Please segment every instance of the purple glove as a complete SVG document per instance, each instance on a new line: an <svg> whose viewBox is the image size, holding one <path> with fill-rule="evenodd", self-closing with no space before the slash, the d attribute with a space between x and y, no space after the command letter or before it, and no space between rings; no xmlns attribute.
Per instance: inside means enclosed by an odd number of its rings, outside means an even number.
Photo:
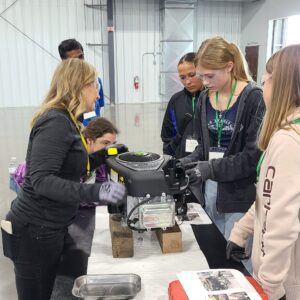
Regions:
<svg viewBox="0 0 300 300"><path fill-rule="evenodd" d="M112 181L108 181L101 184L99 192L99 200L102 201L106 201L112 203L116 203L123 200L125 196L126 192L125 186L119 183L116 183Z"/></svg>
<svg viewBox="0 0 300 300"><path fill-rule="evenodd" d="M25 161L21 163L20 163L17 168L14 175L14 178L16 182L19 186L22 186L24 182L24 178L26 173L26 163Z"/></svg>

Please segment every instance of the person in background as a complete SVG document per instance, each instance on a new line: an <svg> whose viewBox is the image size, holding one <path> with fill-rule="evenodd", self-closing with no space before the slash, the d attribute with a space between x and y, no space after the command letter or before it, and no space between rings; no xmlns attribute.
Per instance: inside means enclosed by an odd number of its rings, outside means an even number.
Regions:
<svg viewBox="0 0 300 300"><path fill-rule="evenodd" d="M59 262L64 249L69 225L74 221L81 200L88 201L104 201L116 203L124 199L125 189L123 185L110 181L100 184L84 184L80 182L82 177L105 161L101 150L91 155L87 154L87 144L80 130L81 123L77 119L85 112L91 110L99 96L97 88L98 84L96 71L91 65L80 59L68 59L61 62L54 73L50 88L41 107L32 120L26 159L27 170L24 184L17 197L13 202L4 222L1 222L3 247L4 255L13 261L18 295L19 300L40 299L50 299Z"/></svg>
<svg viewBox="0 0 300 300"><path fill-rule="evenodd" d="M252 255L253 275L271 300L283 299L294 300L300 299L300 187L299 182L300 168L300 44L286 47L272 55L266 65L266 69L263 79L263 91L264 99L267 109L257 144L263 153L257 167L258 181L257 185L256 200L247 213L240 221L235 224L231 232L227 246L227 257L239 261L244 257L245 253L244 249L246 241L254 234L253 241Z"/></svg>
<svg viewBox="0 0 300 300"><path fill-rule="evenodd" d="M100 150L105 148L110 145L116 143L116 138L119 131L111 122L103 117L101 117L92 120L87 126L83 128L82 133L85 138L86 139L89 153L93 153ZM108 180L106 169L106 164L101 164L96 171L96 177L91 178L97 182L104 182ZM87 205L94 205L88 202ZM83 201L79 204L83 205ZM104 177L99 178L100 175Z"/></svg>
<svg viewBox="0 0 300 300"><path fill-rule="evenodd" d="M223 235L228 238L234 222L241 218L255 200L255 183L256 179L255 168L261 152L257 147L256 142L257 135L265 110L261 89L252 82L247 70L244 58L239 49L234 43L230 43L220 37L215 37L206 40L202 43L197 53L195 63L198 76L207 88L201 95L195 113L195 120L198 143L196 150L188 156L180 159L181 163L187 167L192 167L187 172L191 185L202 186L206 211Z"/></svg>
<svg viewBox="0 0 300 300"><path fill-rule="evenodd" d="M63 41L59 44L58 49L60 56L62 60L70 58L75 58L84 59L84 51L82 45L75 39L68 39ZM87 114L85 118L83 118L83 122L84 126L87 126L88 124L93 118L102 116L101 115L101 108L105 106L103 87L100 77L98 77L99 87L99 99L96 101L94 110L91 112L87 112ZM92 115L91 117L89 116Z"/></svg>
<svg viewBox="0 0 300 300"><path fill-rule="evenodd" d="M119 131L110 121L103 117L99 117L101 118L96 118L91 121L87 126L83 128L82 133L85 138L87 142L88 150L89 154L96 152L116 142L116 138Z"/></svg>
<svg viewBox="0 0 300 300"><path fill-rule="evenodd" d="M184 87L183 90L173 95L168 104L163 120L161 132L161 138L163 142L163 153L174 156L176 158L181 158L193 152L197 143L197 139L195 130L194 117L195 108L197 104L200 92L203 90L203 85L201 80L196 75L196 71L194 63L196 55L193 51L184 55L179 61L177 67L179 78Z"/></svg>

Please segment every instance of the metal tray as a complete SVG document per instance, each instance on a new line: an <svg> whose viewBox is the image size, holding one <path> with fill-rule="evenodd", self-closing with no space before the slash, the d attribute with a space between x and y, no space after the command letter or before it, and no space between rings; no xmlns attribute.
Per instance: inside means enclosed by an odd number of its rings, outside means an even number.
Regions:
<svg viewBox="0 0 300 300"><path fill-rule="evenodd" d="M139 275L133 274L101 274L97 275L85 275L77 278L74 283L72 291L73 295L79 298L88 299L111 300L116 299L120 300L133 299L141 289L141 279Z"/></svg>

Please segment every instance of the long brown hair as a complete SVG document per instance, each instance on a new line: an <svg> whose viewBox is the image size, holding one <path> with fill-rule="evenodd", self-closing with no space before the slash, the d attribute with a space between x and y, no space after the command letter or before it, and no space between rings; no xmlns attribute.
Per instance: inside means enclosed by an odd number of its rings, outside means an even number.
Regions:
<svg viewBox="0 0 300 300"><path fill-rule="evenodd" d="M53 108L63 109L67 109L72 112L76 120L85 110L85 103L81 92L83 87L96 81L97 74L95 68L83 60L75 58L69 58L71 59L64 60L58 65L54 73L48 94L46 96L38 112L36 113L31 121L31 127L33 127L37 120L47 111Z"/></svg>
<svg viewBox="0 0 300 300"><path fill-rule="evenodd" d="M197 53L195 63L196 66L200 65L207 69L218 70L225 68L229 62L233 62L233 67L231 71L232 77L240 81L251 81L252 79L248 71L248 66L243 55L237 45L233 43L229 43L221 37L213 37L202 42L202 43Z"/></svg>
<svg viewBox="0 0 300 300"><path fill-rule="evenodd" d="M266 149L273 134L278 130L283 128L296 130L295 127L289 124L287 119L294 109L300 106L300 45L295 45L287 46L271 56L266 65L266 72L272 76L271 96L270 103L265 115L261 131L259 136L258 145L261 150L265 150Z"/></svg>

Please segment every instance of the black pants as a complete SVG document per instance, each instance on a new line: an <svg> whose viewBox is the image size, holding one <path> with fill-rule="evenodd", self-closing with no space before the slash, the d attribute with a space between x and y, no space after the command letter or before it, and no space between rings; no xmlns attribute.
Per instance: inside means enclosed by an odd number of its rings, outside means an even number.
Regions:
<svg viewBox="0 0 300 300"><path fill-rule="evenodd" d="M13 229L13 234L9 234L2 229L3 247L4 255L12 259L14 265L17 291L19 300L50 300L59 261L64 248L65 238L67 232L67 228L59 229L52 229L18 221L10 212L7 216L7 220L11 221Z"/></svg>
<svg viewBox="0 0 300 300"><path fill-rule="evenodd" d="M51 300L76 300L77 298L71 294L75 278L87 274L88 259L90 255L95 224L95 208L80 208L74 221L68 228L68 234L66 235L64 248L58 268L54 287L52 293Z"/></svg>

